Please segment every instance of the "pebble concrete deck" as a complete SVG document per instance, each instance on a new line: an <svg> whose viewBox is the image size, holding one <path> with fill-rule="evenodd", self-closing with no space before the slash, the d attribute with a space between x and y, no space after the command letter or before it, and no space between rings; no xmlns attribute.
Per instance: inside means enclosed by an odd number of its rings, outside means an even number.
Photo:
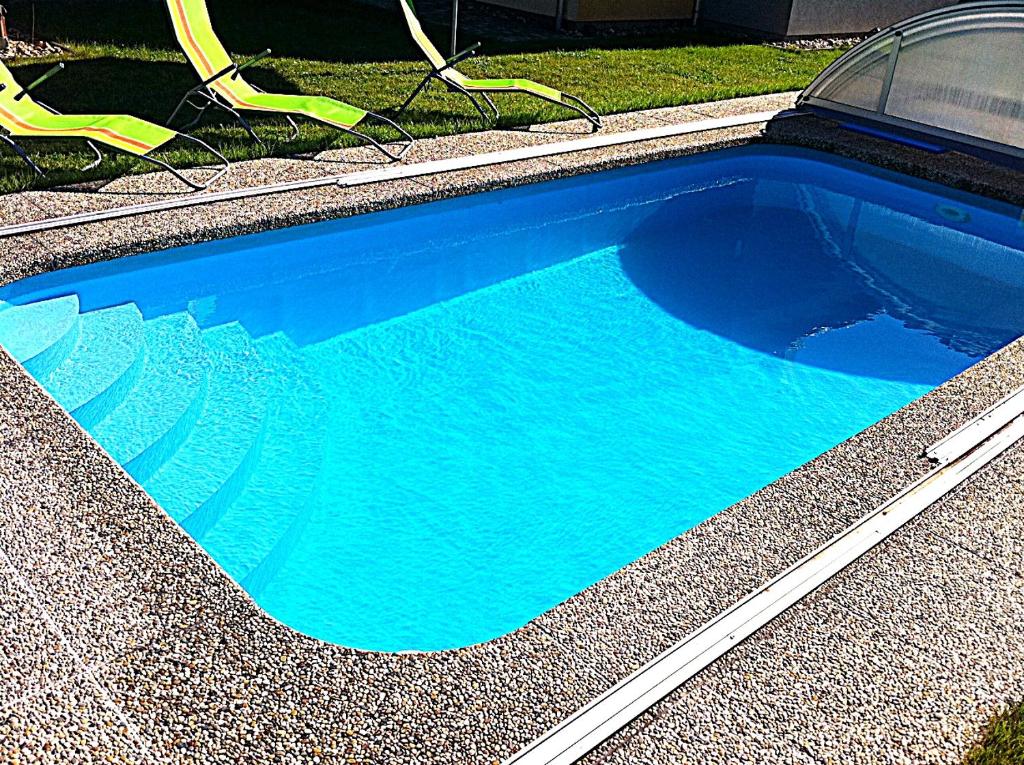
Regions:
<svg viewBox="0 0 1024 765"><path fill-rule="evenodd" d="M922 449L1024 382L1024 342L1018 341L887 419L539 617L514 633L484 644L442 654L366 654L301 636L267 617L1 349L0 364L0 759L10 762L249 763L491 763L503 759L711 617L770 578L928 470ZM1024 451L1017 447L826 586L718 662L589 757L590 763L888 763L957 762L1001 703L1024 697ZM330 188L0 240L0 283L45 270L160 247L402 204L755 140L807 143L1020 202L1020 177L960 156L932 157L843 133L812 117L780 122L358 189ZM0 220L52 215L153 198L167 178L155 175L118 181L99 192L33 192L0 199ZM567 124L420 143L413 161L563 138L580 125ZM230 183L249 184L316 173L333 174L367 156L351 149L310 161L267 160L236 167ZM770 108L790 101L791 95L610 117L612 130Z"/></svg>

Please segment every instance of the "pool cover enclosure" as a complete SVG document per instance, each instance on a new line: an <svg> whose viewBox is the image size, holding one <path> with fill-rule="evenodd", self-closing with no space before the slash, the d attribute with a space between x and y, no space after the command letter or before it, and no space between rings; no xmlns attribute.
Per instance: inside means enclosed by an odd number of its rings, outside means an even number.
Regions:
<svg viewBox="0 0 1024 765"><path fill-rule="evenodd" d="M800 96L799 105L896 132L916 134L925 138L1024 160L1024 2L980 2L958 5L914 17L874 35L848 52L822 73Z"/></svg>

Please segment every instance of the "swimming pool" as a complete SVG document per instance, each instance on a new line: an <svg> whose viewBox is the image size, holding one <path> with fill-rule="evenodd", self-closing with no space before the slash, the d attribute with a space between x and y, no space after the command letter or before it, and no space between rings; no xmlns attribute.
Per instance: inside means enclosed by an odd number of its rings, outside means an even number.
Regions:
<svg viewBox="0 0 1024 765"><path fill-rule="evenodd" d="M268 613L299 631L330 641L375 650L444 649L502 635L930 390L1024 332L1024 231L1019 210L804 150L749 147L68 269L19 282L0 290L0 341Z"/></svg>

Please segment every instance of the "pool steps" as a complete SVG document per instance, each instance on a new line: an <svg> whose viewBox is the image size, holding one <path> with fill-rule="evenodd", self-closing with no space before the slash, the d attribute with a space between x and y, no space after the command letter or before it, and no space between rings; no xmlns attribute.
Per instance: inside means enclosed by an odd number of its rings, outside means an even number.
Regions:
<svg viewBox="0 0 1024 765"><path fill-rule="evenodd" d="M211 328L202 332L203 347L210 362L210 375L206 400L186 439L176 452L150 477L143 481L143 486L176 521L185 525L187 519L206 506L205 514L213 513L218 502L231 502L250 475L252 463L261 448L266 404L262 391L267 375L250 337L238 323L232 323ZM243 407L234 411L243 413L233 418L235 426L229 433L219 426L225 410L230 411L236 406ZM191 521L194 526L201 520L201 516Z"/></svg>
<svg viewBox="0 0 1024 765"><path fill-rule="evenodd" d="M175 454L190 434L206 403L209 385L209 376L203 378L198 390L187 407L174 424L139 454L123 464L126 470L139 482L145 484L161 466Z"/></svg>
<svg viewBox="0 0 1024 765"><path fill-rule="evenodd" d="M316 488L311 492L294 516L284 533L262 559L243 576L239 578L240 585L254 598L259 598L287 561L309 523L310 518L317 506L318 497L323 482L318 478Z"/></svg>
<svg viewBox="0 0 1024 765"><path fill-rule="evenodd" d="M125 396L140 372L143 356L143 318L137 307L127 304L80 315L77 341L65 357L39 377L41 382L59 404L69 411L85 427L89 427L115 408Z"/></svg>
<svg viewBox="0 0 1024 765"><path fill-rule="evenodd" d="M238 501L230 504L219 521L203 538L203 545L217 551L219 564L240 583L269 555L279 558L291 548L277 549L277 542L294 537L293 521L301 526L312 510L311 493L315 493L321 465L321 453L326 421L326 404L311 373L306 372L299 349L283 334L277 333L256 342L260 352L268 358L279 359L279 367L299 371L288 379L274 379L275 386L288 387L289 395L272 395L277 404L268 417L266 442L259 461ZM310 423L312 427L297 429L293 426L296 421Z"/></svg>
<svg viewBox="0 0 1024 765"><path fill-rule="evenodd" d="M202 328L187 311L145 319L136 305L130 303L81 312L78 298L72 294L17 307L0 302L0 335L9 340L8 349L177 522L209 549L217 549L218 559L230 575L252 591L264 589L282 567L316 507L320 488L321 444L326 424L324 398L312 372L286 378L274 375L274 368L303 369L300 350L285 334L277 333L256 339L238 322ZM291 438L272 437L302 416L318 426ZM225 410L234 412L231 430L222 428ZM299 476L291 465L302 464Z"/></svg>
<svg viewBox="0 0 1024 765"><path fill-rule="evenodd" d="M0 303L0 335L16 339L8 350L23 363L27 370L36 375L43 374L65 358L77 341L78 333L79 304L77 296L73 295L23 307L16 310L3 311L4 304Z"/></svg>
<svg viewBox="0 0 1024 765"><path fill-rule="evenodd" d="M142 371L131 390L120 404L104 418L91 427L90 431L97 441L106 445L110 455L140 480L139 466L151 449L172 454L187 433L175 427L198 398L205 395L208 365L205 355L197 351L200 342L198 326L186 313L146 321L144 332L144 362ZM163 439L169 434L181 435L177 442Z"/></svg>

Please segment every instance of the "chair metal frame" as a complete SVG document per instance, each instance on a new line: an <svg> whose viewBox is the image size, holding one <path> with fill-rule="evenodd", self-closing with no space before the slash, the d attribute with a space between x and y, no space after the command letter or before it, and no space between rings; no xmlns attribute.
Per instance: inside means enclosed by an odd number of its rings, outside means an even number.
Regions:
<svg viewBox="0 0 1024 765"><path fill-rule="evenodd" d="M188 91L180 101L168 119L166 124L170 126L184 107L189 106L198 112L195 118L181 129L187 130L199 124L209 108L219 109L234 118L256 143L262 145L263 141L256 133L251 124L243 115L222 96L209 87L215 82L230 74L233 80L245 69L271 55L271 50L267 49L241 64L233 63L200 83ZM329 126L358 138L377 149L392 161L400 161L410 149L415 141L412 135L394 121L375 113L367 111L366 115L390 127L400 134L403 142L402 148L397 152L393 152L385 145L361 131L336 125ZM291 115L281 112L277 112L284 115L292 129L288 142L298 139L299 127ZM259 92L265 92L250 83L250 86ZM198 104L192 101L199 98Z"/></svg>
<svg viewBox="0 0 1024 765"><path fill-rule="evenodd" d="M501 112L490 97L491 93L515 93L531 96L547 102L573 110L589 122L594 132L602 128L601 116L583 100L573 95L562 93L562 97L574 103L556 100L528 90L499 88L491 89L469 89L443 75L448 70L454 70L455 65L475 55L483 43L478 42L447 59L443 67L438 67L431 63L431 69L402 105L397 110L396 114L401 115L419 95L426 91L433 79L443 83L450 92L460 93L468 98L476 109L486 126L494 125L500 118ZM492 113L488 115L473 94L480 94Z"/></svg>

